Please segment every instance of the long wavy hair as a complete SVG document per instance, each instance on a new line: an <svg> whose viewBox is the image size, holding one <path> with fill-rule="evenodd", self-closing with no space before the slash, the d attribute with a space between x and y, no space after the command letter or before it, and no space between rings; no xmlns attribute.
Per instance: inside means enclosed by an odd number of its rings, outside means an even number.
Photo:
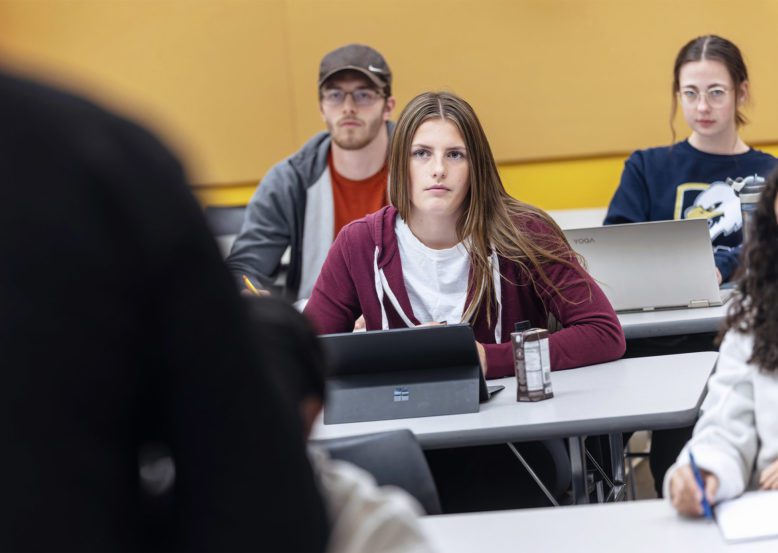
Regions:
<svg viewBox="0 0 778 553"><path fill-rule="evenodd" d="M506 191L500 178L486 135L472 107L464 100L451 93L441 92L427 92L417 96L405 107L398 120L391 143L389 162L389 189L390 201L398 210L400 216L407 221L411 211L410 154L414 136L422 123L435 118L450 121L455 125L465 142L469 168L469 190L456 226L458 239L464 243L471 258L472 277L467 294L472 298L463 315L463 320L470 321L486 301L487 322L491 322L492 299L494 294L490 258L492 246L498 255L517 264L528 277L536 292L540 290L539 285L560 295L564 301L574 302L565 298L559 284L551 281L544 267L550 263L561 263L583 273L579 257L575 254L558 226L544 211L511 197ZM540 282L532 277L533 271L538 275ZM543 230L533 232L532 226Z"/></svg>
<svg viewBox="0 0 778 553"><path fill-rule="evenodd" d="M683 46L676 56L673 70L672 99L670 121L673 142L675 142L676 133L673 125L678 105L678 94L680 90L680 71L685 64L704 60L718 61L724 65L733 83L736 107L735 118L736 126L739 127L746 124L748 120L739 107L742 84L749 80L748 71L743 57L738 47L730 41L717 35L704 35L691 40Z"/></svg>
<svg viewBox="0 0 778 553"><path fill-rule="evenodd" d="M755 213L754 226L750 229L749 242L745 244L744 259L737 276L739 293L734 296L726 318L726 322L718 338L719 344L727 330L732 329L752 334L754 342L753 350L749 362L754 363L764 372L773 372L778 370L778 223L776 219L775 204L778 193L778 172L773 172L768 179Z"/></svg>

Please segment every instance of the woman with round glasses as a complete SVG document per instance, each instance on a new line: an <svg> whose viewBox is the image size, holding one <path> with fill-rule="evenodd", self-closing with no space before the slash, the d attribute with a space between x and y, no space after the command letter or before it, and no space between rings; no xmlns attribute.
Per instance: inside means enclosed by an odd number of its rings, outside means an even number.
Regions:
<svg viewBox="0 0 778 553"><path fill-rule="evenodd" d="M626 162L619 186L608 209L605 224L696 218L707 218L719 282L727 282L737 269L742 236L742 221L739 200L730 185L731 181L766 178L776 164L776 159L769 154L750 148L740 137L738 129L747 122L741 110L748 101L750 92L747 68L738 47L728 40L714 35L706 35L694 39L683 46L677 55L673 69L671 127L675 140L675 130L672 125L679 103L690 132L688 138L672 145L637 151ZM626 357L714 350L713 334L702 334L629 340ZM691 434L692 427L652 432L650 465L657 493L661 496L664 475Z"/></svg>
<svg viewBox="0 0 778 553"><path fill-rule="evenodd" d="M747 121L741 110L748 101L750 92L747 68L738 47L728 40L714 35L706 35L693 39L680 49L674 64L671 130L678 104L691 131L687 139L669 146L637 151L626 162L619 186L608 209L604 224L612 224L675 219L706 218L708 222L719 282L728 282L738 265L739 246L742 240L742 220L738 198L730 186L731 181L764 179L776 164L776 159L769 154L750 148L739 135L739 129Z"/></svg>

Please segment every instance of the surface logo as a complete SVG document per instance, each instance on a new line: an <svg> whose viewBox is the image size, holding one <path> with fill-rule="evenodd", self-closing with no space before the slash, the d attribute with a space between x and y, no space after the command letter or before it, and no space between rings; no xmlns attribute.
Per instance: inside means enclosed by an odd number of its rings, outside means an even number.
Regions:
<svg viewBox="0 0 778 553"><path fill-rule="evenodd" d="M595 239L587 237L588 238L581 238L575 239L572 241L576 244L584 244L595 243Z"/></svg>
<svg viewBox="0 0 778 553"><path fill-rule="evenodd" d="M400 402L409 401L410 392L408 388L404 387L399 387L394 389L393 398L393 402Z"/></svg>

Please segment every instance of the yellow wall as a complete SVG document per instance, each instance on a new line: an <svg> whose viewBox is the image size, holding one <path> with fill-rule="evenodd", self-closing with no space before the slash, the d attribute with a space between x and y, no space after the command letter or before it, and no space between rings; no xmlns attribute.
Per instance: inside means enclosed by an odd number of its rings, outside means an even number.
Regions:
<svg viewBox="0 0 778 553"><path fill-rule="evenodd" d="M778 73L773 70L778 2L771 0L653 0L0 0L0 56L7 64L83 92L140 120L162 134L183 157L205 203L239 203L246 200L258 179L275 162L294 151L309 135L323 127L317 109L315 82L320 55L348 41L368 42L383 52L394 70L399 106L424 89L449 89L469 99L481 116L510 192L549 209L605 205L617 183L623 159L630 150L670 142L668 123L670 72L675 51L692 36L715 31L734 40L744 50L751 72L755 102L748 112L754 122L743 131L747 142L778 143L778 103L769 102L770 92L778 89Z"/></svg>
<svg viewBox="0 0 778 553"><path fill-rule="evenodd" d="M261 0L0 0L0 58L17 68L80 91L134 117L161 134L184 158L194 183L225 183L255 180L273 163L297 146L286 43L286 2Z"/></svg>
<svg viewBox="0 0 778 553"><path fill-rule="evenodd" d="M590 208L607 206L618 184L627 155L617 155L592 158L530 162L514 164L501 164L500 169L501 176L509 193L518 198L547 210ZM758 145L759 149L778 157L778 144L771 145Z"/></svg>
<svg viewBox="0 0 778 553"><path fill-rule="evenodd" d="M513 163L504 163L499 165L500 174L507 191L515 197L548 210L592 208L607 206L619 182L623 164L628 156L624 154L598 157ZM197 187L196 191L204 205L245 205L257 187L255 181L229 185L206 185ZM761 144L758 148L778 157L778 144Z"/></svg>

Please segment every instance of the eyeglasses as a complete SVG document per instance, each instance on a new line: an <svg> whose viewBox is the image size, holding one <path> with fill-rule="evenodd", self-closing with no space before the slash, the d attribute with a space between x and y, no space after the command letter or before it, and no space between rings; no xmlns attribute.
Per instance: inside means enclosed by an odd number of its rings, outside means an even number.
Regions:
<svg viewBox="0 0 778 553"><path fill-rule="evenodd" d="M685 89L679 92L679 93L684 104L691 106L697 106L701 97L705 98L707 104L712 107L721 107L726 103L730 90L722 87L710 88L706 91L699 91L692 89Z"/></svg>
<svg viewBox="0 0 778 553"><path fill-rule="evenodd" d="M359 107L367 107L372 105L381 98L385 97L381 93L373 89L359 89L349 92L335 88L322 91L322 102L328 106L335 107L342 105L345 101L346 97L350 95L355 105Z"/></svg>

